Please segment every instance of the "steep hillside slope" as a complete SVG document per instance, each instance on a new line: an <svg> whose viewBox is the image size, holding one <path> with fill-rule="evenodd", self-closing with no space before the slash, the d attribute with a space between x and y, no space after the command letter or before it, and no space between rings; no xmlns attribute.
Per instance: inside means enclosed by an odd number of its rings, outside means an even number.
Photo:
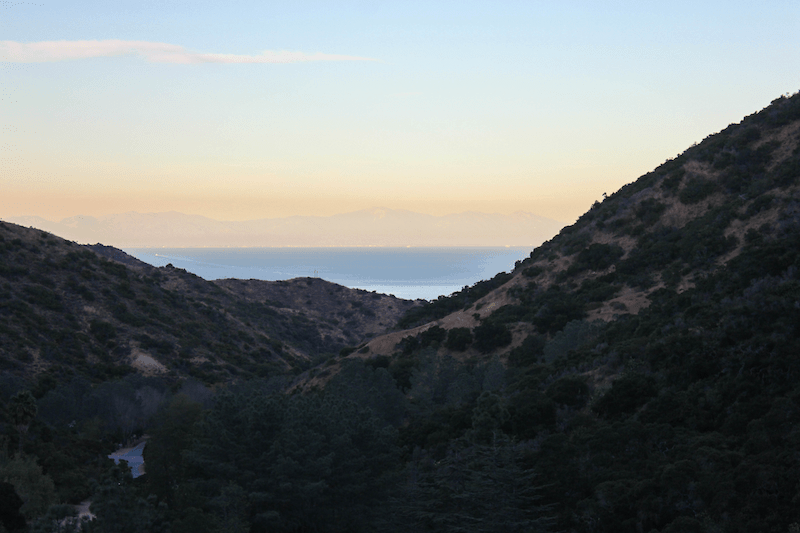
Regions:
<svg viewBox="0 0 800 533"><path fill-rule="evenodd" d="M628 315L636 315L651 303L649 296L662 289L682 293L710 275L739 263L731 263L755 241L774 241L780 245L796 214L798 198L797 176L800 171L800 108L797 95L778 99L770 107L709 138L596 204L572 226L565 227L556 237L534 250L529 258L517 264L513 271L412 310L398 322L401 330L369 342L371 353L390 355L399 340L438 325L448 331L458 327L472 328L488 323L504 326L512 333L512 341L495 346L471 344L465 355L504 354L530 334L554 335L571 320L601 320L606 322Z"/></svg>
<svg viewBox="0 0 800 533"><path fill-rule="evenodd" d="M545 501L557 508L559 528L568 531L786 531L798 528L800 492L800 316L800 93L777 99L769 107L716 134L599 202L574 224L537 249L511 272L411 311L399 322L404 329L374 339L340 364L386 368L415 405L410 423L401 430L401 439L417 457L442 457L480 427L490 427L494 439L511 438L537 472ZM496 368L501 362L506 369L504 378Z"/></svg>
<svg viewBox="0 0 800 533"><path fill-rule="evenodd" d="M318 279L308 278L279 282L228 280L209 282L175 267L154 268L114 248L99 245L83 247L38 230L2 222L0 230L0 364L3 370L31 377L45 372L55 376L82 374L99 381L134 371L195 377L210 382L296 372L310 367L317 358L335 355L345 346L354 345L384 330L417 303L365 291L353 290Z"/></svg>
<svg viewBox="0 0 800 533"><path fill-rule="evenodd" d="M783 533L800 530L800 174L800 92L712 136L595 205L585 215L508 272L422 306L370 293L343 290L312 278L274 284L231 280L211 284L175 268L153 269L102 246L92 251L37 231L6 224L0 226L0 434L1 458L15 445L38 458L65 501L78 502L92 494L86 477L101 475L103 450L140 429L150 433L145 461L154 466L138 487L115 469L93 497L114 494L100 515L115 516L126 508L152 531L170 523L175 531L217 530L229 525L254 531L495 531ZM155 371L164 365L169 380L133 375L97 383L132 370ZM194 381L171 379L185 374L217 382L217 396ZM294 381L243 379L299 371ZM396 317L398 329L372 339L368 336ZM93 378L48 383L72 373ZM284 394L289 386L305 387L307 394ZM38 401L39 420L30 421L31 404ZM6 380L11 372L28 379Z"/></svg>

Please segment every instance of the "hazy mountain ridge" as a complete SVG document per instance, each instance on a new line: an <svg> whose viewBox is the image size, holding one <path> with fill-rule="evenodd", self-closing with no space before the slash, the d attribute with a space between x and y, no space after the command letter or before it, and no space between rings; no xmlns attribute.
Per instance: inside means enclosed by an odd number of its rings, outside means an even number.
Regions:
<svg viewBox="0 0 800 533"><path fill-rule="evenodd" d="M9 222L36 227L80 243L101 243L125 248L148 247L184 247L367 246L537 246L554 235L564 225L554 220L522 212L509 215L468 212L439 216L428 215L409 211L378 208L328 216L297 216L236 222L215 220L205 217L174 212L141 214L127 213L97 217L81 216L70 217L58 222L51 222L39 217L6 217Z"/></svg>

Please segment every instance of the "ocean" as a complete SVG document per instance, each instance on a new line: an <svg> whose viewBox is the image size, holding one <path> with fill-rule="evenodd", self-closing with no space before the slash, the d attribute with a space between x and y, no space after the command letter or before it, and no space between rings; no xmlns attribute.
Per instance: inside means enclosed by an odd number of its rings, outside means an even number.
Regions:
<svg viewBox="0 0 800 533"><path fill-rule="evenodd" d="M500 272L512 270L516 261L529 257L531 247L400 248L361 247L355 248L135 248L123 251L153 266L173 265L193 273L207 280L234 278L242 279L283 280L299 277L317 277L352 288L394 295L400 298L433 300L442 295L449 295L480 280L488 279Z"/></svg>

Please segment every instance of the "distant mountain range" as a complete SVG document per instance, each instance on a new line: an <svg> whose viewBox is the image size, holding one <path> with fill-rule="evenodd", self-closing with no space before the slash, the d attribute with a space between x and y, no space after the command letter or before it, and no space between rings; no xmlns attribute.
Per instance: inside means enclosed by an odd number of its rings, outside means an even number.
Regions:
<svg viewBox="0 0 800 533"><path fill-rule="evenodd" d="M125 248L148 247L224 247L329 246L523 246L538 246L558 233L563 224L555 220L524 212L509 215L472 212L435 216L410 211L376 208L329 216L302 216L244 221L218 221L206 217L175 212L143 213L132 212L98 217L76 216L53 222L37 216L3 217L7 221L44 230L79 243L102 243Z"/></svg>

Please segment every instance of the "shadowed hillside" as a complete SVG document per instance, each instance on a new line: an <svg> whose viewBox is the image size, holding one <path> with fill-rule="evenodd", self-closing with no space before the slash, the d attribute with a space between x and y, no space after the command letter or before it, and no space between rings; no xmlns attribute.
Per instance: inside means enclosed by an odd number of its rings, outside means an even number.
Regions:
<svg viewBox="0 0 800 533"><path fill-rule="evenodd" d="M211 283L183 270L170 267L154 268L114 248L98 245L85 247L33 229L2 222L0 232L0 364L4 370L32 378L45 373L56 377L79 373L97 382L138 370L147 374L167 374L176 377L192 376L209 383L299 372L312 366L317 359L338 354L343 347L357 344L391 326L404 311L417 304L390 296L350 289L312 277L280 282L226 280Z"/></svg>
<svg viewBox="0 0 800 533"><path fill-rule="evenodd" d="M575 223L530 254L514 271L409 311L398 324L407 329L374 339L349 359L363 358L364 364L386 368L415 403L427 406L400 433L408 448L443 454L474 428L481 398L491 394L501 406L495 419L498 433L532 445L526 458L539 474L547 502L557 507L560 527L568 531L786 531L799 520L800 461L795 453L800 419L800 143L800 94L775 100L771 106L712 136L596 204ZM508 368L503 385L489 385L487 374L494 360Z"/></svg>
<svg viewBox="0 0 800 533"><path fill-rule="evenodd" d="M800 528L800 118L800 93L775 100L769 107L716 134L592 206L587 213L508 272L423 305L304 278L281 283L225 280L213 284L173 268L153 269L106 247L83 248L40 232L4 223L0 228L0 347L4 371L0 376L0 478L13 480L0 488L16 506L6 522L28 520L39 530L52 530L71 508L48 504L93 498L94 531L409 532L792 532ZM145 450L146 475L135 480L103 458L118 441L143 430L151 435Z"/></svg>

